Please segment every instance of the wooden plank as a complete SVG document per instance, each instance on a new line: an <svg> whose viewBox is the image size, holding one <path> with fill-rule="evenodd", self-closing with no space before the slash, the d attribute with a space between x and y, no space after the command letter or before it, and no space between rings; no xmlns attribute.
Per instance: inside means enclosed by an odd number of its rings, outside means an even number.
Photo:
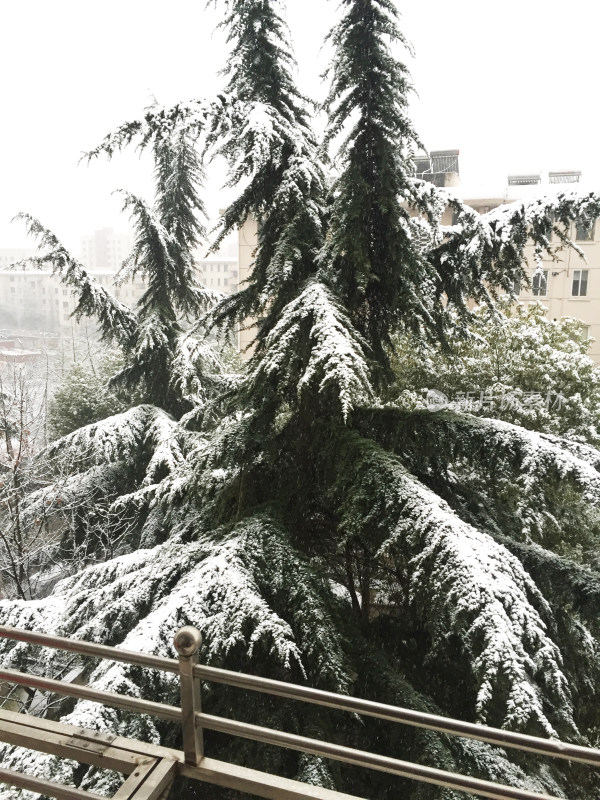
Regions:
<svg viewBox="0 0 600 800"><path fill-rule="evenodd" d="M156 767L157 759L151 759L138 767L127 779L112 798L112 800L130 800L153 769Z"/></svg>
<svg viewBox="0 0 600 800"><path fill-rule="evenodd" d="M184 764L184 753L163 746L145 743L118 736L112 745L123 750L134 748L135 753L142 754L148 757L167 758L178 762L180 775L225 788L241 791L268 800L302 800L307 797L316 800L366 800L364 798L318 787L210 758L204 757L198 767Z"/></svg>
<svg viewBox="0 0 600 800"><path fill-rule="evenodd" d="M184 754L180 751L118 736L102 755L82 750L70 755L65 755L63 740L76 735L81 729L71 725L50 721L0 709L0 739L2 739L2 721L15 720L31 733L36 731L56 734L52 741L47 737L38 737L34 749L60 756L73 758L79 761L129 774L149 759L167 759L175 764L180 774L207 783L244 792L268 800L301 800L308 798L315 800L365 800L356 796L329 790L220 761L204 757L198 767L184 765ZM51 746L58 746L58 752L51 750ZM43 747L45 739L47 746ZM9 741L24 745L20 742Z"/></svg>
<svg viewBox="0 0 600 800"><path fill-rule="evenodd" d="M0 714L0 741L10 744L95 766L128 774L134 771L141 761L146 760L147 756L97 741L95 731L87 731L81 736L81 729L68 725L63 726L59 723L44 724L50 721L2 710Z"/></svg>
<svg viewBox="0 0 600 800"><path fill-rule="evenodd" d="M166 789L170 787L178 772L179 766L178 762L168 759L162 759L156 762L152 770L132 797L131 800L158 800L163 794Z"/></svg>
<svg viewBox="0 0 600 800"><path fill-rule="evenodd" d="M0 782L19 788L40 793L40 794L61 800L106 800L106 798L98 794L77 789L72 787L61 785L4 768L0 768Z"/></svg>

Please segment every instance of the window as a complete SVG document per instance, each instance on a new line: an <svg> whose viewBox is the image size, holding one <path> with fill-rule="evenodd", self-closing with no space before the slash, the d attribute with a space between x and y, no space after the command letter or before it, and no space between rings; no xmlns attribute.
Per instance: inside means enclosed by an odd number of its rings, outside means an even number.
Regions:
<svg viewBox="0 0 600 800"><path fill-rule="evenodd" d="M532 280L532 292L534 296L547 296L548 271L544 269L541 273L539 272L535 273Z"/></svg>
<svg viewBox="0 0 600 800"><path fill-rule="evenodd" d="M587 296L588 274L590 270L574 270L573 274L572 291L572 296L578 296L583 297Z"/></svg>
<svg viewBox="0 0 600 800"><path fill-rule="evenodd" d="M556 223L556 216L554 211L548 211L546 215L552 227L549 232L548 237L549 241L552 241L554 237L554 233L553 229Z"/></svg>
<svg viewBox="0 0 600 800"><path fill-rule="evenodd" d="M595 222L584 222L576 224L576 241L594 241Z"/></svg>
<svg viewBox="0 0 600 800"><path fill-rule="evenodd" d="M519 296L521 292L521 280L519 279L515 279L513 285L513 291L515 295Z"/></svg>

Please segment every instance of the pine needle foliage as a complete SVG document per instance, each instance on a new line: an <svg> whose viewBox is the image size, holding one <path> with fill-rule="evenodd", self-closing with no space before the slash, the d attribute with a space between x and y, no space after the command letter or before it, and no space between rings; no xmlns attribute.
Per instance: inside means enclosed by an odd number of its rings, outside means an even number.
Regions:
<svg viewBox="0 0 600 800"><path fill-rule="evenodd" d="M230 232L252 217L260 220L258 243L252 273L245 288L238 296L224 301L213 313L219 324L230 325L252 316L258 317L257 349L260 350L286 304L296 295L306 279L315 272L315 252L321 246L323 234L325 175L318 157L318 143L311 126L306 102L296 87L292 77L295 62L288 39L287 26L277 11L279 3L266 3L261 0L225 0L227 14L223 23L227 30L232 52L224 71L229 80L226 91L237 104L235 112L229 118L224 136L222 119L217 118L207 142L231 164L229 186L236 187L242 183L243 191L225 211L216 245Z"/></svg>
<svg viewBox="0 0 600 800"><path fill-rule="evenodd" d="M412 245L408 225L409 214L402 204L404 192L410 187L410 150L420 144L407 114L408 95L411 87L406 67L392 56L392 47L407 44L396 23L397 12L391 0L371 0L364 2L345 0L341 5L343 17L330 34L335 53L331 67L331 86L326 105L329 115L328 141L341 134L343 139L337 154L341 173L332 187L333 199L327 239L321 255L325 269L333 274L337 290L355 325L368 342L378 361L385 362L389 333L400 326L413 327L420 322L429 326L433 321L428 307L426 263Z"/></svg>
<svg viewBox="0 0 600 800"><path fill-rule="evenodd" d="M98 316L105 337L114 336L126 355L120 380L142 389L146 403L70 433L50 446L44 457L53 479L23 500L32 519L42 510L64 526L63 550L72 552L84 533L110 522L87 566L69 572L48 598L0 602L1 622L171 656L171 634L181 624L196 624L204 633L204 662L542 735L595 744L599 731L600 454L583 441L459 411L435 411L388 402L394 387L389 371L393 336L411 335L416 348L468 334L473 298L502 320L497 298L525 276L525 247L532 241L537 259L569 246L568 225L600 216L600 196L564 193L478 215L453 196L414 178L410 153L419 143L406 112L410 77L393 53L404 42L392 0L344 0L330 40L334 44L326 142L339 168L330 187L321 158L324 149L311 129L308 105L292 81L293 57L278 0L223 0L231 54L226 67L227 85L218 98L155 108L107 137L89 156L111 155L134 141L155 152L157 199L152 207L125 193L124 202L136 225L136 244L121 276L143 273L149 288L134 312L115 304L39 223L28 221L48 252L41 257L80 293L80 311ZM233 690L211 689L204 698L206 711L364 747L366 738L380 751L562 797L600 798L598 777L575 764L551 765L474 742L312 710L266 698L250 706ZM202 168L194 147L206 157L225 156L237 195L224 214L216 240L252 217L259 226L254 268L246 287L210 308L211 297L194 283L190 252L203 233L197 219ZM241 763L379 800L459 800L456 792L392 778L207 735L207 752ZM57 710L72 723L181 746L175 729L82 703ZM91 685L174 702L177 689L174 679L151 677L136 667L81 665ZM240 376L226 375L220 357L198 334L207 327L232 330L250 316L256 323L255 352ZM104 777L91 770L83 778L69 766L5 747L3 764L109 791ZM25 648L3 643L3 663L27 665ZM74 523L62 512L66 506L88 509ZM60 668L50 655L36 662L51 674ZM455 210L455 225L440 224L447 207ZM196 333L182 332L187 319Z"/></svg>
<svg viewBox="0 0 600 800"><path fill-rule="evenodd" d="M195 252L206 234L201 218L205 212L198 191L204 176L193 134L187 129L174 128L167 133L163 131L153 137L154 172L156 201L153 208L140 198L122 190L123 211L129 213L135 232L135 242L117 277L118 284L139 276L145 281L146 288L135 309L130 309L113 298L39 221L26 214L19 214L17 218L25 221L28 233L37 239L43 255L27 260L38 268L50 266L64 284L70 287L78 300L74 315L79 320L84 316L97 319L103 341L115 341L122 349L125 364L112 378L112 383L140 395L146 401L179 416L192 408L180 391L186 381L177 369L202 371L201 355L208 355L208 371L219 370L220 363L203 348L189 347L182 322L195 321L215 303L215 295L197 283L194 265ZM199 357L198 364L187 365L184 358L193 354Z"/></svg>

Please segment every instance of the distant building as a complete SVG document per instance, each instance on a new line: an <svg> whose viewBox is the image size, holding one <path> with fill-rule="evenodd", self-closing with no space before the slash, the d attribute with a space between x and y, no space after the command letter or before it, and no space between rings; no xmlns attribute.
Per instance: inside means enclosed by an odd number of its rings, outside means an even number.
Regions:
<svg viewBox="0 0 600 800"><path fill-rule="evenodd" d="M238 290L239 282L239 270L238 259L234 258L215 258L211 259L200 259L196 262L199 282L209 289L226 294L232 294Z"/></svg>
<svg viewBox="0 0 600 800"><path fill-rule="evenodd" d="M442 151L432 151L428 154L420 153L414 159L417 178L430 182L439 187L453 187L459 184L460 180L459 163L459 150L444 150Z"/></svg>
<svg viewBox="0 0 600 800"><path fill-rule="evenodd" d="M94 320L84 320L79 326L72 316L76 303L72 290L61 284L59 279L48 270L38 270L31 268L6 270L9 265L36 254L36 250L18 249L0 249L0 330L5 329L9 334L16 329L53 332L61 335L95 331ZM144 292L147 285L139 273L119 287L114 286L115 276L127 254L132 241L125 235L113 234L111 229L104 229L82 239L82 246L85 250L80 259L92 277L123 303L133 308ZM239 279L237 258L219 258L205 259L197 258L197 279L208 288L228 295L238 290Z"/></svg>
<svg viewBox="0 0 600 800"><path fill-rule="evenodd" d="M133 243L133 239L131 235L123 233L117 233L111 228L104 228L87 235L81 236L81 260L90 271L105 271L116 273L131 250Z"/></svg>

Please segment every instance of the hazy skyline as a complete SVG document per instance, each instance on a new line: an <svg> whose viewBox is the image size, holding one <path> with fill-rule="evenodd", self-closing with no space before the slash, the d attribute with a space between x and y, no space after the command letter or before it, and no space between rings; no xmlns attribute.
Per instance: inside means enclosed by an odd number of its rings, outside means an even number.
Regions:
<svg viewBox="0 0 600 800"><path fill-rule="evenodd" d="M5 35L0 53L2 126L1 131L0 247L27 246L21 225L8 223L19 210L34 213L72 249L79 251L79 236L105 226L128 230L113 190L120 187L149 196L149 166L131 152L87 166L77 163L80 155L123 121L139 117L154 95L161 105L213 94L223 85L219 74L227 56L223 32L214 30L222 11L205 7L204 0L174 0L168 5L151 0L87 0L4 0L0 5L0 23ZM600 185L600 166L597 155L596 42L600 10L587 0L575 0L568 4L530 0L504 0L496 5L473 0L421 2L398 2L403 32L414 45L415 59L405 56L417 91L410 105L417 129L428 148L459 148L464 183L502 186L509 172L571 168L582 170L587 181ZM321 48L324 35L336 15L337 3L324 0L289 0L287 14L299 63L298 80L303 91L320 100L327 89L318 77L327 65L327 52ZM210 213L214 215L227 197L220 189L221 170L212 171L206 194Z"/></svg>

